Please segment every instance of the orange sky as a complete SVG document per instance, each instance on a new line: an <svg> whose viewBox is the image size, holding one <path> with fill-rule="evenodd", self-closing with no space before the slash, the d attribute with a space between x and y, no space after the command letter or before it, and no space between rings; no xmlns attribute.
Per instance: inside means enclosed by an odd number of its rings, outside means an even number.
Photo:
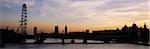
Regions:
<svg viewBox="0 0 150 49"><path fill-rule="evenodd" d="M64 26L67 25L70 32L71 31L84 31L87 29L91 30L89 31L97 30L114 29L118 28L120 29L126 24L128 25L126 26L131 26L133 23L134 21L139 27L143 27L144 23L146 23L149 29L150 27L150 16L149 1L147 0L109 0L59 0L61 1L53 0L40 0L42 1L36 0L13 0L11 1L7 0L4 0L0 1L0 6L2 10L0 10L4 12L1 14L0 15L0 20L1 24L0 25L1 28L6 28L6 26L9 26L11 30L11 28L16 29L20 23L18 21L20 20L21 10L22 4L25 3L27 4L28 16L28 22L27 20L28 26L28 32L32 33L33 32L32 30L34 26L38 27L38 31L41 32L54 32L54 26L57 25L59 26L60 30L60 32L63 32Z"/></svg>

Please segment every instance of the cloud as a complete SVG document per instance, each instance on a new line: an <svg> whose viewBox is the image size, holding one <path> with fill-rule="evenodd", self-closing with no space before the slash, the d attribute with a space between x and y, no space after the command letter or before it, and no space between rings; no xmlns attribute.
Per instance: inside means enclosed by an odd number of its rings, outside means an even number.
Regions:
<svg viewBox="0 0 150 49"><path fill-rule="evenodd" d="M139 20L145 19L147 18L145 13L147 12L147 8L144 7L147 7L147 4L144 3L147 3L146 0L141 1L141 0L134 1L128 0L110 0L112 1L105 0L101 1L97 0L96 1L86 0L87 1L80 0L72 1L72 0L70 1L66 0L56 1L52 0L50 1L48 0L43 7L45 7L40 11L44 11L42 12L41 12L43 16L48 16L50 18L54 18L48 21L50 21L60 23L66 23L66 24L70 23L89 24L96 24L100 25L109 24L107 25L114 24L123 23L127 22L131 22ZM99 22L104 22L102 23L97 23ZM135 5L137 6L134 6ZM142 7L144 8L141 8ZM121 22L118 22L119 21Z"/></svg>
<svg viewBox="0 0 150 49"><path fill-rule="evenodd" d="M150 14L148 11L150 11L150 9L147 9L150 7L148 1L148 0L114 0L58 0L60 1L56 0L11 0L13 1L7 0L0 0L0 9L3 9L1 11L6 11L2 13L4 14L0 16L5 16L7 19L8 21L8 17L14 19L13 21L17 21L19 19L22 5L24 3L26 3L28 8L28 19L30 23L34 22L38 23L41 22L45 24L85 24L92 25L103 26L119 24L125 24L127 22L132 22L140 20L149 19L150 19L150 17L148 17ZM8 13L12 13L10 15L6 14ZM16 16L18 17L13 17Z"/></svg>
<svg viewBox="0 0 150 49"><path fill-rule="evenodd" d="M78 21L79 20L86 19L85 16L86 14L90 14L92 13L88 13L91 11L87 12L86 9L87 11L87 7L82 7L81 5L81 8L77 8L74 6L71 5L74 3L67 1L55 1L51 0L50 2L49 0L44 2L46 3L42 6L41 13L42 16L50 16L48 17L55 19L53 20L57 20L55 22L59 21L63 22L64 21L70 21L68 22L73 21L75 22L77 20Z"/></svg>
<svg viewBox="0 0 150 49"><path fill-rule="evenodd" d="M12 2L8 0L2 0L1 2L5 4L1 6L9 8L13 10L15 9L19 11L19 10L15 8L22 8L20 7L22 3L26 3L28 7L29 13L29 15L34 16L32 17L38 16L40 20L40 18L46 19L45 18L48 19L47 18L52 19L47 21L54 22L60 23L60 22L64 23L62 22L68 23L73 22L78 23L78 21L84 23L82 22L87 23L89 22L87 21L98 21L96 20L103 21L112 19L116 18L119 19L121 19L116 17L121 17L126 16L125 20L126 18L127 20L129 16L137 16L139 12L140 13L143 12L147 12L148 9L144 7L147 7L146 2L147 4L147 0L139 0L135 1L131 0L63 0L59 1L53 0L45 0L41 1L33 0L22 0L24 1L18 0L13 0ZM128 13L132 13L133 14L128 14ZM123 19L125 18L120 18ZM46 21L48 20L44 20ZM137 6L134 6L135 5ZM142 7L144 8L141 8ZM99 20L100 19L102 20Z"/></svg>

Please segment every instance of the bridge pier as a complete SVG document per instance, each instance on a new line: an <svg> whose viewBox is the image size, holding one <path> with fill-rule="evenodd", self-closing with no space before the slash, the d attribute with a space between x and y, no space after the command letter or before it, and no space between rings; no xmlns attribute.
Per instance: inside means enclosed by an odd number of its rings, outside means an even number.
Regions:
<svg viewBox="0 0 150 49"><path fill-rule="evenodd" d="M35 43L44 43L42 42L46 39L41 35L40 34L38 35L37 36Z"/></svg>
<svg viewBox="0 0 150 49"><path fill-rule="evenodd" d="M110 41L108 37L106 37L105 36L104 43L110 43Z"/></svg>
<svg viewBox="0 0 150 49"><path fill-rule="evenodd" d="M64 44L64 38L62 38L62 44Z"/></svg>
<svg viewBox="0 0 150 49"><path fill-rule="evenodd" d="M1 41L0 46L0 48L5 47L5 46Z"/></svg>
<svg viewBox="0 0 150 49"><path fill-rule="evenodd" d="M149 46L149 43L147 42L143 42L144 47L145 46Z"/></svg>
<svg viewBox="0 0 150 49"><path fill-rule="evenodd" d="M104 41L104 43L110 43L110 41L106 41L108 40Z"/></svg>
<svg viewBox="0 0 150 49"><path fill-rule="evenodd" d="M71 43L75 43L75 40L73 39L72 38Z"/></svg>
<svg viewBox="0 0 150 49"><path fill-rule="evenodd" d="M84 44L87 43L88 36L89 30L87 28L85 35L84 33L84 38L83 42Z"/></svg>
<svg viewBox="0 0 150 49"><path fill-rule="evenodd" d="M87 39L84 39L83 42L85 45L87 43Z"/></svg>
<svg viewBox="0 0 150 49"><path fill-rule="evenodd" d="M62 45L63 44L65 43L64 38L64 36L61 37L62 41Z"/></svg>

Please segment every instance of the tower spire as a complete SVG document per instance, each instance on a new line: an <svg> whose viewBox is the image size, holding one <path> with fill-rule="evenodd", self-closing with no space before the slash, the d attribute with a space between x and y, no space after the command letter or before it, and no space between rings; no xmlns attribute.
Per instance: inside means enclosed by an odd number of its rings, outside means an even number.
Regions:
<svg viewBox="0 0 150 49"><path fill-rule="evenodd" d="M146 23L144 23L144 28L147 28Z"/></svg>
<svg viewBox="0 0 150 49"><path fill-rule="evenodd" d="M67 25L65 25L65 34L67 35L68 30L67 29Z"/></svg>

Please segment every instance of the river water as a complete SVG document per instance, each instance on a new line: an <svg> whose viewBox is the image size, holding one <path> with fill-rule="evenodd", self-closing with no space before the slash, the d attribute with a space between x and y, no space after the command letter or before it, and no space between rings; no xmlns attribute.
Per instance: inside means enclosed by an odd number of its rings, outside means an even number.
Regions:
<svg viewBox="0 0 150 49"><path fill-rule="evenodd" d="M150 47L148 46L139 45L133 44L128 44L124 43L120 44L116 43L111 43L113 44L64 44L66 45L58 44L6 44L6 47L2 48L3 49L149 49ZM57 39L48 39L43 42L61 42L61 40ZM74 40L78 43L79 42L82 42L82 40ZM26 42L32 42L35 40L29 40ZM100 42L98 41L87 41L90 42ZM66 42L70 42L70 38L69 40L65 40Z"/></svg>

